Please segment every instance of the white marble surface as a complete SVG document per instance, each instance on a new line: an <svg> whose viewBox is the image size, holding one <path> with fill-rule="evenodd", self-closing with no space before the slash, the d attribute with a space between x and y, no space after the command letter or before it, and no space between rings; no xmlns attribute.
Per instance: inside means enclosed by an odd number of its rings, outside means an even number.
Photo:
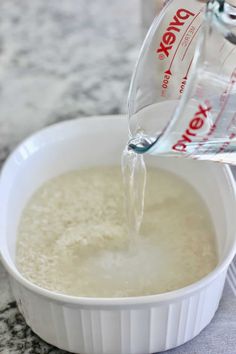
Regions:
<svg viewBox="0 0 236 354"><path fill-rule="evenodd" d="M91 115L122 113L126 111L126 100L131 73L138 51L142 31L140 27L140 0L98 0L0 0L0 161L4 160L12 148L21 140L32 132L46 125L62 120ZM10 290L6 273L0 264L0 354L59 354L66 353L45 343L31 331L18 311ZM236 354L236 300L227 286L219 309L213 321L197 338L181 347L168 352L174 354Z"/></svg>
<svg viewBox="0 0 236 354"><path fill-rule="evenodd" d="M2 160L9 149L25 136L47 124L80 116L88 116L102 114L113 114L125 112L128 88L132 70L137 54L141 36L139 1L135 0L124 1L94 0L1 0L0 5L0 127L1 137L0 142L1 156Z"/></svg>

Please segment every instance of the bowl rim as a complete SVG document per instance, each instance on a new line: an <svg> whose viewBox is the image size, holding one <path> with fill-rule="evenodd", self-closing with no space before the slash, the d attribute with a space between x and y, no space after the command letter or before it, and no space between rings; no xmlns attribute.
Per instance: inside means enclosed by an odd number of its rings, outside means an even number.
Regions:
<svg viewBox="0 0 236 354"><path fill-rule="evenodd" d="M209 285L226 270L236 254L236 236L232 248L220 263L209 273L198 281L179 289L159 294L127 297L82 297L63 294L43 288L35 284L24 277L17 268L13 261L8 261L8 255L5 255L5 250L0 247L0 254L2 263L10 275L25 288L36 294L48 299L61 303L65 303L73 305L81 305L97 307L106 306L106 307L117 306L131 305L135 306L156 303L169 302L172 300L177 300L190 295L201 290ZM120 116L98 116L86 118L79 118L67 121L56 123L33 134L21 142L13 151L6 160L2 167L0 174L0 196L1 198L2 178L7 171L11 162L22 147L32 140L58 128L63 129L65 125L70 125L68 124L100 119L107 120L108 117L112 117L114 121L126 116L118 115ZM231 188L236 205L236 184L231 170L228 165L221 165L221 168L224 173L225 177L228 181L228 184Z"/></svg>

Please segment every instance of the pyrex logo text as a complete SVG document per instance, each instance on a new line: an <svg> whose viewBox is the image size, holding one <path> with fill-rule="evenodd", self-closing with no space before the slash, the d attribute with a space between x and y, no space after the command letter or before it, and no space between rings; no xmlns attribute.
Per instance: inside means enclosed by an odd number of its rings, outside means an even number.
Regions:
<svg viewBox="0 0 236 354"><path fill-rule="evenodd" d="M188 18L195 15L194 13L186 9L182 8L178 9L174 17L173 18L172 22L170 22L168 27L163 35L162 40L158 49L157 50L158 55L159 53L159 58L162 59L169 56L169 54L176 40L176 33L179 33L182 27L185 23Z"/></svg>
<svg viewBox="0 0 236 354"><path fill-rule="evenodd" d="M194 116L189 123L189 125L187 129L186 129L184 133L175 145L172 146L172 149L178 152L186 152L187 144L187 143L191 143L193 138L197 135L196 132L200 129L202 128L208 115L208 113L213 108L209 106L205 107L204 107L200 104L198 107L198 111L196 112Z"/></svg>

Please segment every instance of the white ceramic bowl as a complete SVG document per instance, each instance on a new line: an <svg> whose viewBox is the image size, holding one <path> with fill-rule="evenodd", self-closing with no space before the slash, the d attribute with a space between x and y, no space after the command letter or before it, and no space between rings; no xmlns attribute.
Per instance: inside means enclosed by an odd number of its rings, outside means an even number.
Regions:
<svg viewBox="0 0 236 354"><path fill-rule="evenodd" d="M97 117L64 122L48 128L34 135L21 144L9 158L2 171L0 185L0 245L2 260L9 273L14 294L20 310L29 326L44 340L58 347L75 353L98 354L112 354L151 353L166 350L180 345L196 336L211 320L218 306L224 285L227 269L235 253L236 246L235 241L235 190L234 181L229 168L219 164L191 161L182 159L150 158L149 163L173 172L184 178L196 188L208 206L215 226L219 257L219 263L215 270L198 282L179 290L159 295L139 297L107 299L74 297L58 294L41 288L26 280L18 271L15 265L15 251L17 227L22 209L31 195L44 181L64 172L86 166L99 165L119 164L122 150L127 138L127 121L121 117Z"/></svg>

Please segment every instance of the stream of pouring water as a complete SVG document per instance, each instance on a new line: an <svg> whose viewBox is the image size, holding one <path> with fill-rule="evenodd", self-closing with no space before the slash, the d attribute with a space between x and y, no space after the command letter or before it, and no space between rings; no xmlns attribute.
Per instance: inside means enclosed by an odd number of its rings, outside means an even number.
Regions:
<svg viewBox="0 0 236 354"><path fill-rule="evenodd" d="M138 154L132 150L127 145L123 153L121 162L123 178L126 209L128 226L128 235L131 241L138 237L143 217L144 207L144 201L146 181L146 168L143 156L142 154Z"/></svg>

